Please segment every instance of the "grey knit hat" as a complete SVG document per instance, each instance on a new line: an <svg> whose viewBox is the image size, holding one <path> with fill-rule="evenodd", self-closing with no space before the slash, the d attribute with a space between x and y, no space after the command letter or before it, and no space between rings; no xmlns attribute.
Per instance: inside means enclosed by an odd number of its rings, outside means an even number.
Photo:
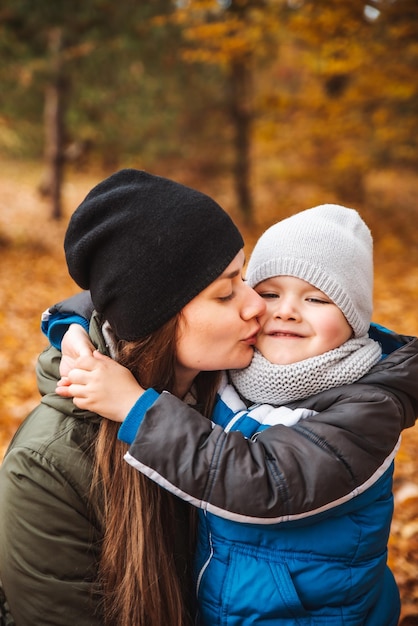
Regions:
<svg viewBox="0 0 418 626"><path fill-rule="evenodd" d="M82 289L90 290L94 307L110 324L117 337L127 340L139 339L158 329L220 275L244 245L241 234L226 212L207 195L168 179L133 169L123 169L95 186L73 214L66 233L64 246L70 275Z"/></svg>
<svg viewBox="0 0 418 626"><path fill-rule="evenodd" d="M340 308L354 332L355 338L367 334L371 320L373 304L373 240L369 229L356 210L333 204L325 204L298 213L273 225L260 238L255 246L248 264L246 278L250 286L254 287L262 281L275 276L292 276L305 280L323 292Z"/></svg>

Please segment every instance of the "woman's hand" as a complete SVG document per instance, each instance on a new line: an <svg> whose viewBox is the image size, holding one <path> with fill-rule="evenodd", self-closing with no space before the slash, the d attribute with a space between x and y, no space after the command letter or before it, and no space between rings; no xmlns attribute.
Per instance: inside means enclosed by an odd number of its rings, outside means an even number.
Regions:
<svg viewBox="0 0 418 626"><path fill-rule="evenodd" d="M145 391L138 383L130 371L112 359L96 351L76 358L76 367L72 369L57 383L56 392L60 396L73 398L74 403L78 408L96 413L117 422L122 422L136 402Z"/></svg>
<svg viewBox="0 0 418 626"><path fill-rule="evenodd" d="M61 377L65 377L73 369L77 366L77 360L81 357L91 356L95 350L95 346L91 342L89 336L82 326L78 324L71 324L63 337L61 344L61 348L62 356L60 366L60 373Z"/></svg>

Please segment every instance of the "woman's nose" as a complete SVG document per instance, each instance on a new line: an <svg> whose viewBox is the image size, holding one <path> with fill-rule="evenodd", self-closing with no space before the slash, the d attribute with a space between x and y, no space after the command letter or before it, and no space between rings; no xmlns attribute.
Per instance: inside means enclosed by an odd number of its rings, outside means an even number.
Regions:
<svg viewBox="0 0 418 626"><path fill-rule="evenodd" d="M249 286L245 285L246 292L245 297L245 303L242 310L242 319L248 320L254 318L259 317L265 313L266 309L266 304L263 298Z"/></svg>

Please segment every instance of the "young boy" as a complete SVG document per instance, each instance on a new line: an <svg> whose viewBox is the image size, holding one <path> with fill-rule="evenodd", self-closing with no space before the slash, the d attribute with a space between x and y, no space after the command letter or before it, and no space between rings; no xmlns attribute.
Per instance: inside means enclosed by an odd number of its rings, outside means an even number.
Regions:
<svg viewBox="0 0 418 626"><path fill-rule="evenodd" d="M266 312L259 320L261 325L252 362L248 368L231 372L231 380L235 388L251 407L229 415L218 406L216 422L228 430L240 430L250 439L273 424L293 425L314 413L308 398L321 394L325 399L328 390L346 385L340 393L349 397L351 385L364 376L382 358L381 346L368 336L372 310L373 278L371 233L356 211L337 206L321 206L298 214L271 227L258 240L248 265L246 280L267 302ZM391 489L393 465L374 486L347 505L294 521L266 526L240 524L209 513L200 515L199 539L196 558L199 586L198 594L202 623L206 625L222 624L226 614L228 624L310 624L365 624L396 625L398 617L398 594L394 580L386 566L386 549L392 513ZM324 483L333 479L324 475ZM230 398L231 388L224 391ZM367 406L362 419L367 419Z"/></svg>
<svg viewBox="0 0 418 626"><path fill-rule="evenodd" d="M373 281L372 238L369 230L356 211L335 205L324 205L297 214L272 226L258 241L248 264L247 280L266 301L268 310L259 320L261 325L253 361L247 369L230 372L233 387L225 380L211 420L226 431L241 431L251 444L273 425L286 425L302 431L301 421L332 409L343 420L348 406L357 411L359 420L368 420L370 408L381 385L387 384L386 375L379 370L383 350L368 334L372 311ZM386 564L387 546L393 509L392 482L394 452L356 492L318 509L274 519L251 518L236 511L228 515L207 506L210 496L202 503L164 474L164 461L150 472L142 456L141 431L127 456L128 462L160 484L200 507L196 563L196 580L200 623L206 625L248 626L257 623L269 626L297 624L396 626L399 614L399 596L394 579ZM154 404L155 397L150 389L131 411L121 428L119 437L131 444L147 407ZM318 440L318 447L337 456L339 452L327 440ZM248 498L256 508L258 496L248 483ZM393 410L390 399L381 404L382 415ZM113 380L110 376L103 386L110 395ZM324 489L334 477L323 474ZM351 473L356 473L355 459L349 459ZM307 465L319 462L314 456L304 460ZM231 454L231 461L240 472L239 465ZM182 458L177 462L187 474ZM102 397L104 416L107 399ZM340 463L348 463L342 453Z"/></svg>

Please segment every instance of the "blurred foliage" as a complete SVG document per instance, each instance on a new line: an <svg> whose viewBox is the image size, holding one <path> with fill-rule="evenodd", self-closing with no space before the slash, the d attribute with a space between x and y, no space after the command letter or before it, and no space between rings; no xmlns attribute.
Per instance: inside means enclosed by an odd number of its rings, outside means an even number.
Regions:
<svg viewBox="0 0 418 626"><path fill-rule="evenodd" d="M110 170L122 163L133 163L150 169L164 161L178 162L214 180L233 171L237 151L247 151L247 166L241 172L253 187L262 182L323 180L324 188L349 203L364 199L365 172L400 167L415 170L418 164L418 3L414 0L356 0L347 3L339 0L155 0L149 2L94 0L88 3L40 0L3 0L0 10L0 149L5 155L41 157L43 148L42 107L49 69L48 38L55 27L63 29L67 96L66 143L85 147L83 164L95 162ZM246 87L239 92L239 107L230 107L234 73L238 63ZM235 116L246 116L248 140L236 141Z"/></svg>
<svg viewBox="0 0 418 626"><path fill-rule="evenodd" d="M34 375L36 357L46 343L39 330L40 311L77 290L67 274L62 248L66 220L93 184L118 166L142 167L195 186L213 195L232 215L245 234L247 257L259 233L276 220L316 204L335 201L357 207L371 226L375 241L375 320L406 334L418 334L416 307L418 288L417 168L418 164L418 2L413 0L153 0L149 2L98 0L53 0L1 0L0 11L0 227L0 455L21 420L38 401ZM403 604L402 626L418 624L418 545L417 430L406 431L397 464L395 485L396 507L390 542L390 562L400 587ZM52 72L47 43L55 29L61 29L64 40L62 59L65 70L66 141L69 166L64 186L65 218L61 224L50 222L44 201L35 193L42 173L44 96ZM236 150L247 150L247 178L256 206L253 224L245 223L233 189ZM237 142L236 118L240 116L245 120L248 142Z"/></svg>
<svg viewBox="0 0 418 626"><path fill-rule="evenodd" d="M5 0L0 10L0 51L4 61L0 70L0 79L5 87L0 107L5 125L14 128L16 138L14 154L42 156L42 121L43 95L49 76L48 40L56 28L62 29L64 42L62 58L65 69L65 87L68 103L66 125L68 143L77 140L85 141L96 147L96 154L103 154L103 161L111 166L126 152L133 153L145 144L148 123L152 126L157 110L155 103L159 101L160 130L164 132L164 125L169 126L172 107L166 105L166 97L170 92L170 69L167 65L167 55L162 54L160 30L152 24L152 16L166 9L167 2L138 3L131 1L116 3L105 0L94 0L88 3L77 1L70 6L63 0L52 3L42 0L34 4L28 0ZM31 124L31 144L20 130L21 120ZM167 91L160 81L159 76L165 76ZM167 29L163 38L165 42L173 29Z"/></svg>

